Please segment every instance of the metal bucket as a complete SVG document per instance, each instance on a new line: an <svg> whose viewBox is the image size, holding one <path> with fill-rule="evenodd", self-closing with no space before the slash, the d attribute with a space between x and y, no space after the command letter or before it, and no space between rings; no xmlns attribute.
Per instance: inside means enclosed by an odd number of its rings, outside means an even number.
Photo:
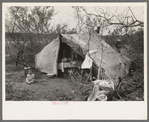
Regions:
<svg viewBox="0 0 149 122"><path fill-rule="evenodd" d="M24 70L24 76L27 77L28 72L29 68L27 67L25 67Z"/></svg>

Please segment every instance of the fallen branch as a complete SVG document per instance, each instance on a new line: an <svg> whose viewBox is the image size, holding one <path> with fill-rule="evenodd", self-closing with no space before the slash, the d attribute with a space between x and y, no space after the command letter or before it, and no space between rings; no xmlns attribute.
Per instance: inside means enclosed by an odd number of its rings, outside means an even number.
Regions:
<svg viewBox="0 0 149 122"><path fill-rule="evenodd" d="M117 90L116 92L117 94L122 101L124 101L118 92Z"/></svg>

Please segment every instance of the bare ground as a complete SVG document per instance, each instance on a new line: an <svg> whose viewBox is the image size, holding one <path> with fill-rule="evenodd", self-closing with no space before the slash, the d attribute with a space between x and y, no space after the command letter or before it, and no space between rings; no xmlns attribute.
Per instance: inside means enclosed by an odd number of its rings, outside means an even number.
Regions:
<svg viewBox="0 0 149 122"><path fill-rule="evenodd" d="M6 62L6 100L11 101L85 101L88 99L87 98L92 90L93 86L89 84L88 86L80 85L73 81L76 79L70 79L70 77L59 77L49 78L47 75L35 70L33 70L33 72L35 75L36 82L33 84L29 85L25 83L25 78L23 69L24 67L20 65L16 67L14 62L9 59L7 55ZM127 95L121 96L125 101L143 101L144 99L143 95L144 91L143 87L139 87L141 88L138 88L132 92L128 93ZM114 96L112 100L114 100L119 101L120 99L121 98L117 97Z"/></svg>
<svg viewBox="0 0 149 122"><path fill-rule="evenodd" d="M24 67L20 65L16 67L14 63L7 61L6 66L6 100L21 101L21 100L48 101L82 101L86 100L86 98L85 93L83 97L82 95L84 92L82 86L77 84L76 82L72 82L72 80L68 77L59 77L49 78L47 75L37 71L33 70L33 72L35 75L36 82L35 83L30 85L26 84L25 79L24 73L23 69Z"/></svg>

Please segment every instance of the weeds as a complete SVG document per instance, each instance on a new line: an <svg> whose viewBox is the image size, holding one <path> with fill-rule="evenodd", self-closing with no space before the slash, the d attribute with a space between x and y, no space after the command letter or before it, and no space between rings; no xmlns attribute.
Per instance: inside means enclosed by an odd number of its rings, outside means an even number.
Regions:
<svg viewBox="0 0 149 122"><path fill-rule="evenodd" d="M14 101L23 101L34 100L33 96L32 98L33 95L30 95L35 93L25 89L21 90L14 90L13 88L13 84L8 83L7 85L6 83L6 100L9 101L9 100Z"/></svg>

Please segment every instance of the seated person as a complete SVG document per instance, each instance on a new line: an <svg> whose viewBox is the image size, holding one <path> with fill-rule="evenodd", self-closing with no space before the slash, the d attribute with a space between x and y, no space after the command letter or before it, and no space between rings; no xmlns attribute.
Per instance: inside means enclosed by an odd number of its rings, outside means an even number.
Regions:
<svg viewBox="0 0 149 122"><path fill-rule="evenodd" d="M35 75L31 73L33 72L30 70L29 69L26 79L26 83L30 85L30 84L35 82L35 78L34 80Z"/></svg>

